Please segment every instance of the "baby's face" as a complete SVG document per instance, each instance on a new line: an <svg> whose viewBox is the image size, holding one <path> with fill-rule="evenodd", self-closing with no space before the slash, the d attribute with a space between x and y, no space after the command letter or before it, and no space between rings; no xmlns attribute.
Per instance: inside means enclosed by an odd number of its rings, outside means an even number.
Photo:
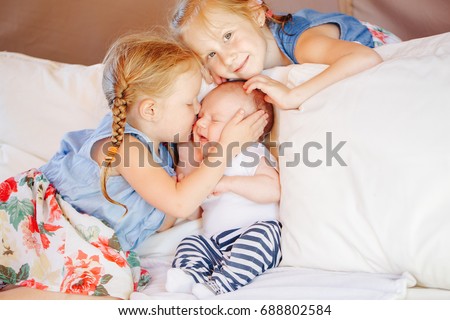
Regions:
<svg viewBox="0 0 450 320"><path fill-rule="evenodd" d="M240 108L244 109L247 115L250 108L251 99L244 93L240 91L222 90L218 90L216 89L206 96L203 101L202 104L195 127L195 134L194 134L202 146L208 142L218 142L225 125L230 121Z"/></svg>

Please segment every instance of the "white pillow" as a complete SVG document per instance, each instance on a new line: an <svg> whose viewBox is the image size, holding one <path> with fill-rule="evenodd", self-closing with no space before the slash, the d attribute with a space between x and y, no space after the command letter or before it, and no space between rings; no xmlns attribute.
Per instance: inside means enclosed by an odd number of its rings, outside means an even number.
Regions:
<svg viewBox="0 0 450 320"><path fill-rule="evenodd" d="M27 170L31 166L38 166L49 159L58 149L61 138L65 132L75 130L87 128L95 128L101 118L107 111L107 104L102 91L101 85L102 65L86 66L60 63L28 56L16 53L0 52L0 146L2 150L2 158L5 162L0 164L0 172L2 180L7 173L13 157L20 150L41 161L32 162L21 165L13 164L13 169ZM17 151L10 153L13 148Z"/></svg>
<svg viewBox="0 0 450 320"><path fill-rule="evenodd" d="M305 102L301 111L282 111L278 113L280 143L286 146L279 158L282 192L281 207L283 266L298 266L340 271L355 271L389 273L411 272L421 286L450 289L450 43L450 33L381 47L378 52L388 60L376 67L335 84ZM289 86L305 81L303 70L312 65L298 65L288 71ZM293 166L294 157L299 155L301 161ZM316 72L323 70L324 66L316 65ZM304 146L309 146L308 153L304 154ZM338 162L339 155L346 166ZM330 159L334 147L335 157ZM331 162L327 165L327 152Z"/></svg>
<svg viewBox="0 0 450 320"><path fill-rule="evenodd" d="M33 167L39 167L45 164L45 161L24 151L12 146L8 144L0 143L0 183L6 179L13 176L17 175L19 173L29 169Z"/></svg>

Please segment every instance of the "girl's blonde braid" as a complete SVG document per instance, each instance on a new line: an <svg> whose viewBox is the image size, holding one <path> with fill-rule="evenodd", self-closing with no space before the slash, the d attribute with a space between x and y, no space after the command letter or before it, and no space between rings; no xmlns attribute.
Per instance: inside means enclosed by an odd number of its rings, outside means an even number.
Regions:
<svg viewBox="0 0 450 320"><path fill-rule="evenodd" d="M116 159L117 152L123 141L126 122L127 108L127 102L125 98L125 94L127 87L126 85L125 88L121 90L120 89L116 90L116 97L113 99L111 108L113 119L112 123L112 127L111 146L108 147L106 156L102 165L101 176L101 186L102 192L105 198L110 202L114 204L122 206L125 210L124 216L128 213L128 208L123 204L118 202L111 198L107 192L106 187L106 183L107 177L109 170Z"/></svg>

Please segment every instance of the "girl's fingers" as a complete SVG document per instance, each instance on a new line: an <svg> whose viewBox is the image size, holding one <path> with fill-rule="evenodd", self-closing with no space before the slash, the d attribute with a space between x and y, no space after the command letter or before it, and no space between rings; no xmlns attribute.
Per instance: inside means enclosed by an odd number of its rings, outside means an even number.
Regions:
<svg viewBox="0 0 450 320"><path fill-rule="evenodd" d="M234 124L238 124L240 122L244 119L245 113L243 109L239 109L235 114L231 120L229 121Z"/></svg>
<svg viewBox="0 0 450 320"><path fill-rule="evenodd" d="M256 139L260 137L264 131L264 129L268 122L268 114L261 110L259 110L248 117L251 122L251 129L253 133L253 138Z"/></svg>
<svg viewBox="0 0 450 320"><path fill-rule="evenodd" d="M246 121L253 125L261 122L262 121L266 121L268 116L266 112L262 110L259 110L249 115L245 120Z"/></svg>
<svg viewBox="0 0 450 320"><path fill-rule="evenodd" d="M266 92L265 91L268 85L267 82L256 81L252 83L247 87L246 93L251 93L253 90L258 89L262 91L262 92Z"/></svg>
<svg viewBox="0 0 450 320"><path fill-rule="evenodd" d="M226 81L227 80L215 74L212 74L212 77L214 81L217 85L219 85Z"/></svg>
<svg viewBox="0 0 450 320"><path fill-rule="evenodd" d="M197 124L194 124L192 132L192 141L195 142L199 142L200 140L200 136L198 134L197 128Z"/></svg>
<svg viewBox="0 0 450 320"><path fill-rule="evenodd" d="M201 72L204 79L208 85L213 84L211 83L220 84L226 81L225 80L225 79L211 72L207 69L206 68L202 68Z"/></svg>
<svg viewBox="0 0 450 320"><path fill-rule="evenodd" d="M268 115L262 110L257 111L253 113L246 117L244 112L241 108L227 124L226 127L233 126L231 127L240 128L237 132L240 132L240 135L233 138L233 136L221 136L226 142L229 138L236 139L241 142L253 141L260 137L267 122ZM235 139L231 141L236 141Z"/></svg>
<svg viewBox="0 0 450 320"><path fill-rule="evenodd" d="M268 115L266 112L263 116L257 119L256 120L252 125L253 128L258 131L259 130L263 130L266 125L268 121Z"/></svg>
<svg viewBox="0 0 450 320"><path fill-rule="evenodd" d="M267 95L265 95L264 98L265 101L273 105L274 103L275 105L275 101Z"/></svg>
<svg viewBox="0 0 450 320"><path fill-rule="evenodd" d="M243 86L244 90L248 93L252 92L254 89L258 89L262 90L262 88L269 80L269 78L263 75L259 75L255 76L246 81Z"/></svg>
<svg viewBox="0 0 450 320"><path fill-rule="evenodd" d="M203 78L208 85L211 85L214 81L213 77L208 69L204 67L201 68L201 73Z"/></svg>

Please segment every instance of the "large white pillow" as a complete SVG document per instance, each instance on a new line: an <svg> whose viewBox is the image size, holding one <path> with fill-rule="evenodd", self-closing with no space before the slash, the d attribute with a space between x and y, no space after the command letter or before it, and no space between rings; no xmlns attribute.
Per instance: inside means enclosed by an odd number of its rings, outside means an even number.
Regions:
<svg viewBox="0 0 450 320"><path fill-rule="evenodd" d="M58 149L61 138L65 132L75 130L87 128L95 128L101 118L107 111L107 105L101 87L102 64L87 66L59 63L52 61L36 58L16 53L0 52L0 181L9 175L18 173L11 170L25 170L33 166L38 166L49 159Z"/></svg>
<svg viewBox="0 0 450 320"><path fill-rule="evenodd" d="M450 33L387 46L377 49L386 61L374 68L333 85L305 102L301 111L281 111L278 115L279 142L285 146L279 158L282 192L281 206L283 265L309 267L331 270L394 273L410 272L421 286L450 289ZM291 86L305 80L305 67L310 75L311 65L299 65L289 70L288 80ZM322 71L325 66L316 65L316 73ZM301 160L294 165L296 155Z"/></svg>

